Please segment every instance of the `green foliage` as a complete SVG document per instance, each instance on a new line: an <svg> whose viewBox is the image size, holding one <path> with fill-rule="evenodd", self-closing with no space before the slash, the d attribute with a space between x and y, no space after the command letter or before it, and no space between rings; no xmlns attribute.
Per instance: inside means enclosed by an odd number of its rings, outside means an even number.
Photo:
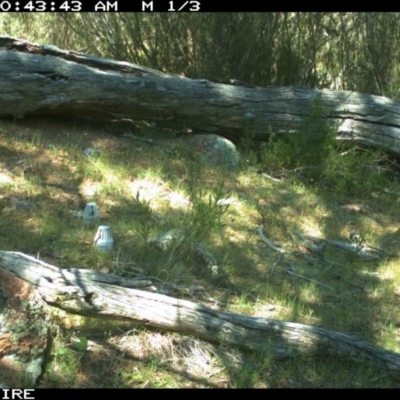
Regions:
<svg viewBox="0 0 400 400"><path fill-rule="evenodd" d="M223 189L223 184L222 182L210 192L201 187L197 188L191 192L190 197L192 205L188 214L187 218L190 234L194 237L200 240L208 236L213 230L222 228L224 224L223 225L222 217L226 212L229 206L230 205L224 205L220 203L227 196Z"/></svg>
<svg viewBox="0 0 400 400"><path fill-rule="evenodd" d="M261 151L260 158L262 169L272 171L299 179L305 184L317 184L324 189L331 189L338 195L363 194L378 189L384 184L389 185L397 179L396 174L391 171L390 162L384 154L378 149L362 148L352 144L340 144L336 139L337 128L326 118L327 113L318 96L314 102L309 114L302 121L299 130L290 132L283 135L270 134L270 143Z"/></svg>
<svg viewBox="0 0 400 400"><path fill-rule="evenodd" d="M77 373L79 369L79 364L83 354L78 354L70 348L64 346L54 351L54 358L53 363L49 363L46 367L46 376L49 381L56 385L61 381L69 384L73 384ZM59 376L59 371L62 371L62 380Z"/></svg>
<svg viewBox="0 0 400 400"><path fill-rule="evenodd" d="M69 351L69 349L65 347L63 347L59 349L54 353L57 355L61 356L67 354Z"/></svg>
<svg viewBox="0 0 400 400"><path fill-rule="evenodd" d="M326 118L326 111L323 106L319 96L314 101L309 115L304 117L301 123L298 131L284 134L279 136L272 134L270 141L270 145L261 155L261 162L266 161L270 166L272 162L281 169L289 170L293 170L297 172L308 181L319 181L323 175L324 170L327 160L332 152L335 141L335 128L330 124Z"/></svg>
<svg viewBox="0 0 400 400"><path fill-rule="evenodd" d="M215 13L179 13L137 14L133 13L35 14L24 13L17 15L5 14L0 16L0 29L4 33L36 42L53 44L61 48L75 50L108 58L127 61L164 71L183 75L192 78L201 78L219 82L226 82L230 79L237 79L260 86L272 85L285 86L293 85L356 91L395 97L399 95L400 79L399 71L400 47L400 21L398 13Z"/></svg>
<svg viewBox="0 0 400 400"><path fill-rule="evenodd" d="M135 197L132 196L134 212L138 214L141 220L147 220L151 217L152 211L150 204L150 201L147 201L140 198L140 194L138 190Z"/></svg>
<svg viewBox="0 0 400 400"><path fill-rule="evenodd" d="M329 158L326 160L324 172L325 185L334 190L338 195L342 194L345 195L369 193L378 187L380 187L384 181L383 176L380 169L377 165L377 161L379 154L376 150L360 149L354 146L347 150L343 149L338 149L330 154Z"/></svg>
<svg viewBox="0 0 400 400"><path fill-rule="evenodd" d="M86 351L88 345L88 341L86 336L78 336L79 342L78 342L74 344L74 348L80 352L82 352Z"/></svg>
<svg viewBox="0 0 400 400"><path fill-rule="evenodd" d="M194 162L190 163L188 172L189 180L188 190L191 203L191 207L187 215L185 224L189 229L191 235L195 238L199 240L208 236L211 231L221 229L223 226L222 217L228 209L229 205L223 205L222 199L229 197L224 190L224 184L222 181L217 184L217 186L207 190L200 182L204 173L204 166L201 159L196 159Z"/></svg>

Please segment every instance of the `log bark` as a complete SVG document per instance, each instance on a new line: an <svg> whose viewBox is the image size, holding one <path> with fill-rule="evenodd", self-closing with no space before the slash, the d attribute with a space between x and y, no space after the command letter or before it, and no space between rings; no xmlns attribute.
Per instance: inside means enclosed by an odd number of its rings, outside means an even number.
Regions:
<svg viewBox="0 0 400 400"><path fill-rule="evenodd" d="M68 312L86 316L131 321L136 324L193 335L206 340L236 346L253 351L261 351L277 359L301 355L322 355L333 354L339 356L353 357L357 355L366 356L379 365L398 374L400 370L400 354L379 348L369 343L358 340L352 336L320 327L263 318L259 318L218 311L191 302L162 295L120 286L128 286L129 282L118 276L80 269L61 269L21 253L0 251L0 293L10 304L15 297L6 282L17 279L23 282L25 293L29 289L40 297L41 301L51 306L60 308ZM22 292L14 285L13 291L18 294Z"/></svg>
<svg viewBox="0 0 400 400"><path fill-rule="evenodd" d="M318 90L296 87L255 87L239 84L234 79L228 84L215 83L204 79L190 79L157 71L130 63L108 60L76 52L61 50L51 45L40 45L0 35L0 117L14 116L19 117L35 114L77 114L100 118L144 120L156 122L162 126L179 129L190 127L195 132L214 133L231 138L244 136L246 132L251 132L254 138L263 140L272 132L279 134L297 130L304 116L309 114L315 98L319 96L326 111L324 118L338 124L338 140L353 140L361 144L380 148L400 158L400 103L387 98L347 91Z"/></svg>

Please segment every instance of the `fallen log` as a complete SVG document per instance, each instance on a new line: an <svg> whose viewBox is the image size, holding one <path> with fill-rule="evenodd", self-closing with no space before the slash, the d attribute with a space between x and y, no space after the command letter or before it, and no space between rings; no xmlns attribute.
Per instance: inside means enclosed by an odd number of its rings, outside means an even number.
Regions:
<svg viewBox="0 0 400 400"><path fill-rule="evenodd" d="M245 132L250 132L253 139L265 140L271 132L278 134L297 133L304 116L310 115L315 99L319 98L325 111L324 119L337 125L337 139L354 141L360 144L380 148L400 158L400 103L383 97L346 91L319 90L297 87L254 87L250 85L238 85L234 79L227 84L217 83L204 79L190 79L181 76L171 75L134 64L103 59L78 52L62 50L52 45L41 45L6 36L0 36L0 118L11 116L19 118L30 115L47 114L81 115L99 118L143 120L156 122L159 126L182 130L189 127L193 132L212 133L232 138L245 136Z"/></svg>
<svg viewBox="0 0 400 400"><path fill-rule="evenodd" d="M27 312L28 317L33 313L25 310L38 310L44 304L62 309L68 312L89 317L105 318L129 321L136 324L193 335L206 340L240 347L247 350L263 352L273 358L280 359L302 355L326 355L347 356L362 355L371 359L377 364L398 374L400 370L400 354L379 348L350 335L333 331L320 327L263 318L252 317L219 311L188 301L149 292L119 286L122 278L116 276L83 269L61 269L21 253L0 251L0 298L2 302L2 328L0 332L0 370L8 349L17 347L22 337L9 335L15 328L15 312L5 313L6 308L18 308ZM35 326L30 326L29 330L36 330Z"/></svg>

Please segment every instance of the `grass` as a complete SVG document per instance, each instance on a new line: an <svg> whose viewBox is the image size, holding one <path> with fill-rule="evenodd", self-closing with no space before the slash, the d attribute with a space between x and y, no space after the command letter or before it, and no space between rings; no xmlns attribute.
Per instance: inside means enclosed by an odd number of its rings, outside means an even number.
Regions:
<svg viewBox="0 0 400 400"><path fill-rule="evenodd" d="M287 164L276 168L263 162L271 149L243 164L239 171L229 171L208 167L197 161L163 152L163 148L112 135L87 122L47 119L40 120L1 121L0 144L0 230L2 250L19 251L35 255L56 266L85 268L131 276L135 275L134 265L146 274L167 282L202 285L206 291L205 297L188 299L221 310L320 326L356 335L386 349L400 352L400 321L398 315L400 292L400 273L397 256L368 263L332 248L327 248L325 256L338 262L340 266L317 267L291 256L276 264L279 255L259 240L255 230L262 222L267 238L293 251L302 246L290 233L297 231L336 240L347 240L351 230L358 228L369 245L380 247L396 255L400 236L398 202L399 184L395 173L385 172L379 179L372 174L369 182L355 166L355 153L345 160L328 146L327 159L343 168L327 168L319 175L302 173L307 157L298 165L289 160L291 144L286 142L281 150ZM347 360L331 358L294 359L280 362L273 360L266 354L246 353L222 344L216 345L171 333L131 326L125 323L87 319L55 311L54 318L60 331L54 340L42 386L47 387L268 387L390 387L397 384L391 377L364 359ZM189 254L179 252L172 246L164 253L148 247L149 239L168 230L188 228L192 239L202 243L229 275L230 279L258 298L255 302L244 296L234 296L199 277ZM100 253L91 247L96 228L87 228L69 212L82 210L88 201L95 201L99 207L102 223L111 226L115 240L115 249L108 253ZM377 155L363 151L359 164L373 171ZM13 196L32 203L36 206L28 210L12 208ZM100 158L89 160L81 154L86 147L101 148ZM288 264L299 274L333 288L330 289L285 273ZM368 211L362 214L342 207L350 203L362 203ZM268 174L282 177L282 183L272 182L256 171L261 169ZM217 201L229 197L234 201L228 206L219 206ZM366 288L366 294L347 282ZM86 348L76 346L77 341L87 343Z"/></svg>

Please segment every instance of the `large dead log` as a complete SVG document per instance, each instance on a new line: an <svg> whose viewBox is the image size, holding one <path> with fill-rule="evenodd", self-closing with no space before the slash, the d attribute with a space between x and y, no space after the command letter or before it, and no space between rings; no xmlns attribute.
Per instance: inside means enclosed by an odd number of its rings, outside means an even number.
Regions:
<svg viewBox="0 0 400 400"><path fill-rule="evenodd" d="M400 156L400 103L386 98L353 92L309 89L297 87L265 87L237 86L241 83L233 80L231 85L210 82L204 79L195 80L168 74L125 62L112 61L76 52L61 50L51 45L40 45L0 35L0 117L13 116L19 117L32 114L77 114L101 118L145 120L156 122L163 126L177 128L189 127L196 131L214 133L230 137L243 136L245 131L252 132L254 138L263 139L272 131L278 134L297 130L304 116L309 114L314 100L318 95L327 112L324 117L338 124L338 139L353 140L360 143L384 149L396 156Z"/></svg>
<svg viewBox="0 0 400 400"><path fill-rule="evenodd" d="M69 312L91 317L108 318L130 321L137 324L194 335L205 340L237 346L249 350L262 351L277 359L301 355L324 355L331 354L342 356L364 355L383 367L393 371L398 374L400 370L400 354L385 350L359 340L352 336L319 327L262 318L258 318L218 311L187 301L149 292L119 286L128 286L129 282L117 276L81 269L61 269L20 253L0 251L0 297L2 305L1 309L14 308L17 300L19 310L42 310L44 304L57 307ZM21 335L11 337L7 329L0 331L0 371L3 357L7 354L8 349L15 349L17 341L21 341ZM2 310L2 327L7 327L12 333L15 323L15 312L6 313ZM38 330L35 326L30 326L30 330L42 332L42 328ZM28 311L26 315L39 314ZM13 343L6 347L5 343Z"/></svg>

